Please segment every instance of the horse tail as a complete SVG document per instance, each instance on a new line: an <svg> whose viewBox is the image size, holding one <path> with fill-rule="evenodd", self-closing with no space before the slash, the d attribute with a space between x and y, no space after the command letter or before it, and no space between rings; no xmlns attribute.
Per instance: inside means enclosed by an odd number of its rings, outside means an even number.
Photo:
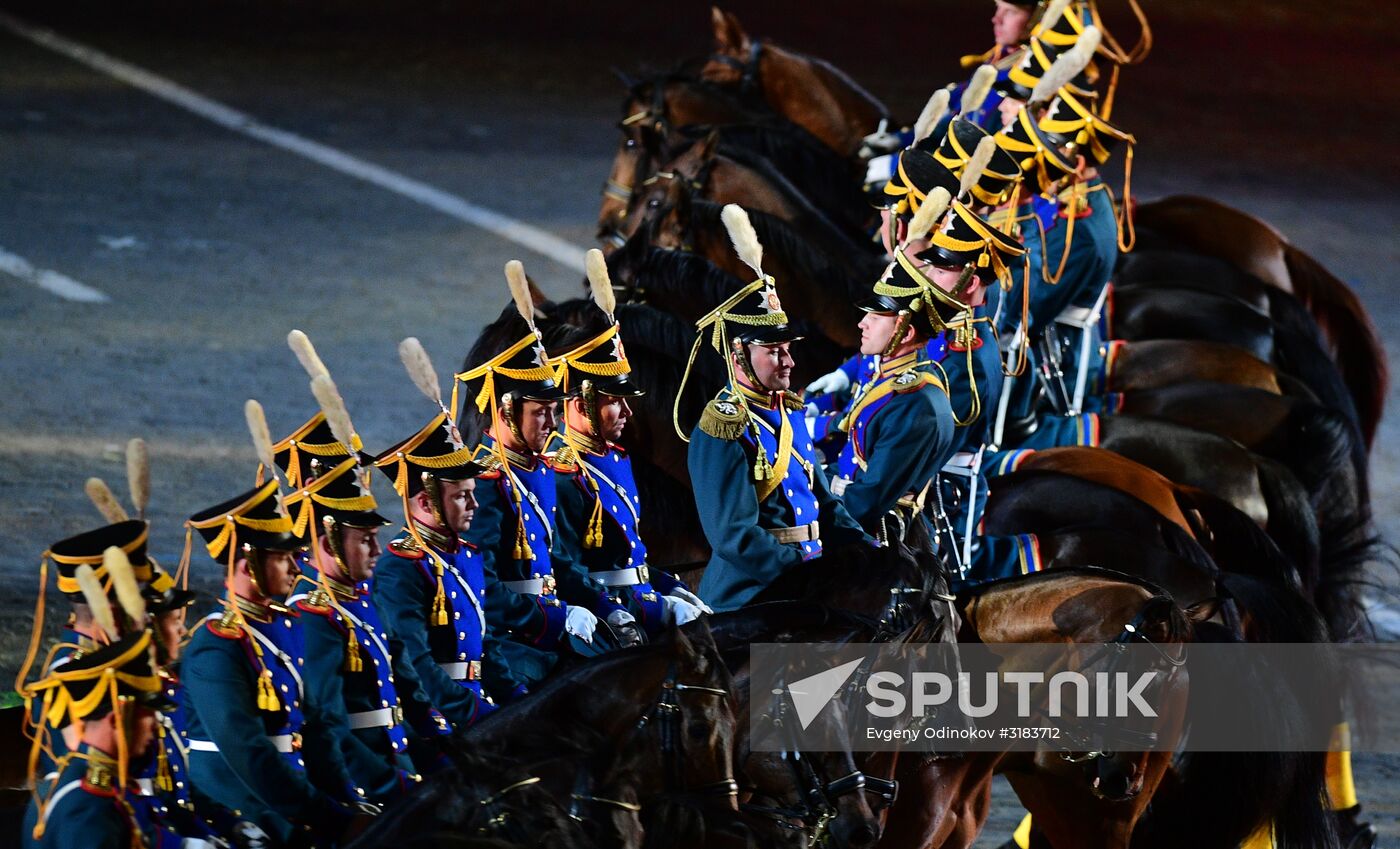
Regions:
<svg viewBox="0 0 1400 849"><path fill-rule="evenodd" d="M1285 551L1295 554L1294 561L1305 592L1314 592L1319 580L1322 543L1318 520L1303 486L1289 468L1279 462L1258 456L1256 460L1256 476L1266 505L1268 520L1265 531Z"/></svg>
<svg viewBox="0 0 1400 849"><path fill-rule="evenodd" d="M1211 539L1216 562L1226 571L1248 574L1302 591L1301 574L1316 572L1317 547L1286 555L1278 543L1245 514L1226 501L1200 489L1178 486L1176 499L1184 511L1193 511L1200 516ZM1297 556L1312 559L1294 562Z"/></svg>
<svg viewBox="0 0 1400 849"><path fill-rule="evenodd" d="M1273 338L1275 362L1284 371L1302 380L1314 393L1320 403L1342 415L1354 430L1359 444L1368 444L1364 438L1356 401L1338 366L1327 353L1327 344L1317 324L1301 302L1281 290L1269 289L1270 317L1274 324Z"/></svg>
<svg viewBox="0 0 1400 849"><path fill-rule="evenodd" d="M1237 846L1262 827L1273 823L1275 847L1293 849L1336 847L1337 841L1326 799L1324 752L1226 752L1204 751L1186 753L1177 761L1174 779L1163 783L1134 833L1134 849L1190 845ZM1205 724L1213 720L1211 705L1197 694L1209 692L1211 673L1231 676L1231 692L1241 693L1255 703L1248 706L1252 722L1270 723L1282 736L1312 725L1316 718L1304 715L1314 707L1300 700L1275 665L1241 664L1226 670L1214 670L1202 663L1192 667L1187 722ZM1316 642L1327 638L1324 626L1307 600L1286 588L1250 576L1225 573L1218 578L1223 592L1233 599L1261 638L1279 642ZM1198 641L1206 641L1214 634L1229 642L1232 638L1205 623L1197 628Z"/></svg>
<svg viewBox="0 0 1400 849"><path fill-rule="evenodd" d="M1330 348L1345 383L1355 401L1367 450L1371 448L1383 411L1388 383L1388 360L1374 324L1355 292L1310 255L1291 245L1284 243L1284 258L1295 295L1315 318L1330 344Z"/></svg>

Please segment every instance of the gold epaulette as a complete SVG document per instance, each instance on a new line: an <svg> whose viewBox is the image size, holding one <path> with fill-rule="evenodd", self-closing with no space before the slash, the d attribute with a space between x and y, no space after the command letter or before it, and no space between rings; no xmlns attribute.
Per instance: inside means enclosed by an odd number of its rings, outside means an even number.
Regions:
<svg viewBox="0 0 1400 849"><path fill-rule="evenodd" d="M395 556L407 559L417 560L424 558L424 553L411 535L391 541L387 546L388 551Z"/></svg>
<svg viewBox="0 0 1400 849"><path fill-rule="evenodd" d="M560 472L571 473L578 470L578 462L577 453L573 446L564 443L555 451L550 454L545 455L545 459L553 469Z"/></svg>
<svg viewBox="0 0 1400 849"><path fill-rule="evenodd" d="M920 390L927 385L932 385L945 390L943 383L938 376L929 371L925 371L915 367L904 371L895 376L892 381L892 391L897 394L901 394Z"/></svg>
<svg viewBox="0 0 1400 849"><path fill-rule="evenodd" d="M487 472L500 470L501 462L497 453L487 446L483 444L478 444L474 450L470 461Z"/></svg>
<svg viewBox="0 0 1400 849"><path fill-rule="evenodd" d="M732 440L738 439L744 432L748 424L748 417L743 407L737 402L720 398L709 401L702 412L699 422L699 428L706 434L717 439Z"/></svg>
<svg viewBox="0 0 1400 849"><path fill-rule="evenodd" d="M784 391L782 394L783 402L788 410L801 410L805 408L805 403L801 397L796 393L791 391Z"/></svg>

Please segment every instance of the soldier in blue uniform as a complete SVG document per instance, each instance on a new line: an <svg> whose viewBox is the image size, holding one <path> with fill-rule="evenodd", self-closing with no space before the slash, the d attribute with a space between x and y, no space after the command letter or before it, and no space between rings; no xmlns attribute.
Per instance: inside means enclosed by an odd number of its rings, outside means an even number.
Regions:
<svg viewBox="0 0 1400 849"><path fill-rule="evenodd" d="M623 347L620 327L613 314L613 292L601 251L589 251L588 269L595 299L606 322L605 329L582 329L557 343L562 352L556 359L560 386L566 394L562 427L552 435L546 449L557 477L556 529L562 550L606 590L602 604L616 606L605 618L616 628L626 626L616 611L626 611L651 639L670 623L685 624L709 609L681 581L665 571L648 566L646 545L640 533L641 503L629 456L617 442L631 416L629 400L644 394L630 379L630 367Z"/></svg>
<svg viewBox="0 0 1400 849"><path fill-rule="evenodd" d="M486 606L490 628L499 637L513 677L527 688L543 680L564 650L589 657L618 646L610 626L602 625L599 618L622 612L615 620L630 625L631 616L608 601L604 586L594 580L560 547L556 525L556 474L543 452L554 427L555 405L564 398L534 323L524 270L516 260L505 267L518 316L508 308L497 326L505 338L517 339L502 352L455 376L467 390L467 404L485 419L477 462L496 461L479 476L476 516L466 538L480 549L486 573Z"/></svg>
<svg viewBox="0 0 1400 849"><path fill-rule="evenodd" d="M44 721L41 737L54 726L80 723L82 730L73 750L60 758L56 777L31 776L36 792L25 816L22 834L23 846L47 849L129 849L133 847L179 846L180 838L149 817L149 807L140 801L131 769L133 760L145 757L155 743L158 711L168 708L155 667L151 631L143 629L118 638L113 627L107 644L73 655L68 662L25 689L27 700L42 705Z"/></svg>
<svg viewBox="0 0 1400 849"><path fill-rule="evenodd" d="M303 676L305 661L304 636L295 614L278 601L290 593L297 573L292 551L299 546L281 502L279 482L275 479L190 517L186 528L201 533L210 557L225 566L228 595L223 612L209 615L197 625L181 666L191 777L203 793L252 821L282 843L294 838L326 840L362 829L365 815L356 804L362 797L349 776L330 724L308 695Z"/></svg>
<svg viewBox="0 0 1400 849"><path fill-rule="evenodd" d="M75 653L93 649L107 642L94 615L114 616L120 634L128 626L111 592L112 580L104 563L104 551L114 545L127 555L137 582L146 582L152 579L152 566L146 552L150 524L140 519L126 519L56 542L45 551L40 565L40 586L32 630L35 636L44 631L49 563L54 563L57 589L69 603L70 613L57 642L41 660L32 653L38 646L38 636L31 640L31 652L22 663L18 681L24 682L37 660L44 675L50 674L69 661ZM38 775L42 778L51 774L58 760L77 743L77 728L56 727L49 743L39 754ZM84 595L77 579L77 570L82 567L92 568L95 578L109 591L102 603L105 611L94 611L92 603ZM25 719L28 726L37 727L42 718L32 713Z"/></svg>
<svg viewBox="0 0 1400 849"><path fill-rule="evenodd" d="M418 780L408 753L408 741L388 634L370 597L369 583L381 551L377 536L379 528L389 522L380 515L369 485L370 469L355 455L305 483L287 498L287 507L294 517L294 531L307 546L306 561L289 601L299 608L308 652L302 675L334 727L350 776L372 801L383 803L401 795Z"/></svg>
<svg viewBox="0 0 1400 849"><path fill-rule="evenodd" d="M524 693L524 684L514 676L487 624L485 563L479 550L462 536L474 522L476 478L484 468L472 462L474 451L463 444L455 421L442 401L438 377L417 339L407 339L400 347L413 380L438 407L438 412L420 431L379 455L373 463L389 477L403 504L404 526L375 566L371 598L388 632L389 650L397 662L397 687L410 724L424 742L441 742L441 734L468 727L497 708L486 694L506 702ZM433 746L414 756L419 768L428 768Z"/></svg>
<svg viewBox="0 0 1400 849"><path fill-rule="evenodd" d="M713 553L697 594L717 612L743 606L784 573L822 555L823 545L839 546L868 539L830 490L819 456L803 421L801 399L788 390L793 360L788 346L800 337L788 323L772 279L761 271L761 247L745 212L731 204L721 214L742 259L758 277L697 322L701 332L691 353L691 362L706 339L725 362L729 385L707 404L689 439L688 463L700 518Z"/></svg>

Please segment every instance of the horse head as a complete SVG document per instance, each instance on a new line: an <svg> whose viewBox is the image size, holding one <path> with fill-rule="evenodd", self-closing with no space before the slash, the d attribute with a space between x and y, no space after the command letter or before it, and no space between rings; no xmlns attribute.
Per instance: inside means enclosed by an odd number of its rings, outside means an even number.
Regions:
<svg viewBox="0 0 1400 849"><path fill-rule="evenodd" d="M740 85L757 73L757 61L753 54L756 44L746 32L734 14L725 12L717 7L711 7L711 21L714 40L713 51L699 71L701 78L720 85ZM755 66L751 69L747 66L750 62Z"/></svg>

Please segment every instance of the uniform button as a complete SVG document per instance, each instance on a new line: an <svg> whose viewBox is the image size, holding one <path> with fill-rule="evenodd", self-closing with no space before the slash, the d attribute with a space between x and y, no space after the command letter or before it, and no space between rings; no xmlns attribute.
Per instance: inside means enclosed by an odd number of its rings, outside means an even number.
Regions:
<svg viewBox="0 0 1400 849"><path fill-rule="evenodd" d="M293 700L293 704L292 702L294 708L299 708L299 700Z"/></svg>
<svg viewBox="0 0 1400 849"><path fill-rule="evenodd" d="M454 620L458 620L462 617L461 616L460 612L454 611Z"/></svg>
<svg viewBox="0 0 1400 849"><path fill-rule="evenodd" d="M385 708L389 707L389 704L387 700L381 700L381 706Z"/></svg>
<svg viewBox="0 0 1400 849"><path fill-rule="evenodd" d="M794 496L794 491L790 488L786 490L786 494L789 498Z"/></svg>
<svg viewBox="0 0 1400 849"><path fill-rule="evenodd" d="M300 666L304 665L304 658L298 657L296 660L298 666Z"/></svg>
<svg viewBox="0 0 1400 849"><path fill-rule="evenodd" d="M300 766L304 767L305 763L303 759L299 756L297 758L297 764Z"/></svg>
<svg viewBox="0 0 1400 849"><path fill-rule="evenodd" d="M802 508L798 507L796 508L795 509L795 515L800 516L802 515Z"/></svg>
<svg viewBox="0 0 1400 849"><path fill-rule="evenodd" d="M378 679L376 682L377 686L382 688L384 685L384 683L382 679Z"/></svg>
<svg viewBox="0 0 1400 849"><path fill-rule="evenodd" d="M459 632L459 639L463 639L463 641L466 637L466 636L465 632Z"/></svg>
<svg viewBox="0 0 1400 849"><path fill-rule="evenodd" d="M450 593L450 597L454 599L457 598L457 592L455 591L451 591Z"/></svg>
<svg viewBox="0 0 1400 849"><path fill-rule="evenodd" d="M183 781L176 781L174 785L178 788L183 789L185 785Z"/></svg>
<svg viewBox="0 0 1400 849"><path fill-rule="evenodd" d="M611 508L612 512L616 513L617 511L617 506L612 504Z"/></svg>
<svg viewBox="0 0 1400 849"><path fill-rule="evenodd" d="M465 653L459 653L459 660L466 660L466 656L467 657Z"/></svg>
<svg viewBox="0 0 1400 849"><path fill-rule="evenodd" d="M293 626L290 620L284 618L283 622L284 626L289 629Z"/></svg>
<svg viewBox="0 0 1400 849"><path fill-rule="evenodd" d="M287 684L282 684L281 687L282 692L286 693L289 692L289 688Z"/></svg>
<svg viewBox="0 0 1400 849"><path fill-rule="evenodd" d="M636 542L634 541L630 541L629 539L629 545L631 549L635 549L636 547Z"/></svg>
<svg viewBox="0 0 1400 849"><path fill-rule="evenodd" d="M535 541L536 539L536 534L532 532L529 536L530 541Z"/></svg>

